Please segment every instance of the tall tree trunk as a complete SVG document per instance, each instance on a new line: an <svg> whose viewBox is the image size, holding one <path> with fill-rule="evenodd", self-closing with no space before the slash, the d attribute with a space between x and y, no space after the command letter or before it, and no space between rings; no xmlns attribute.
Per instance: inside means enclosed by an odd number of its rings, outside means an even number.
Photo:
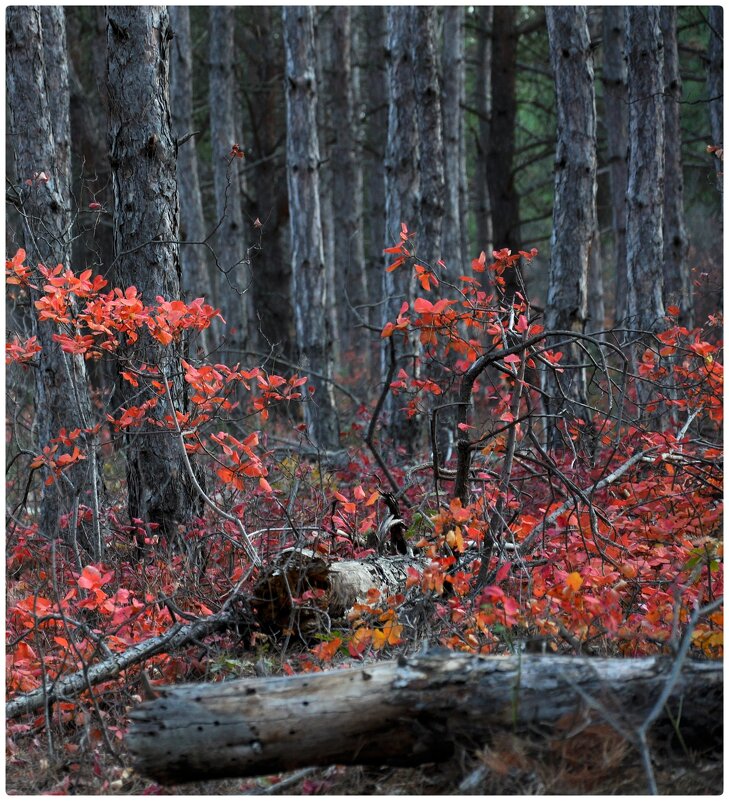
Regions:
<svg viewBox="0 0 729 801"><path fill-rule="evenodd" d="M572 330L582 332L587 316L587 279L591 247L597 224L596 209L596 122L593 60L585 6L575 7L547 7L546 14L552 68L554 73L557 114L557 147L555 165L555 192L548 290L545 317L546 330ZM584 369L566 366L584 360L574 347L566 346L565 369L561 376L551 369L544 373L545 407L551 418L547 420L548 444L556 445L557 422L567 412L570 417L586 418L586 390Z"/></svg>
<svg viewBox="0 0 729 801"><path fill-rule="evenodd" d="M689 245L684 212L684 187L681 148L682 141L680 115L680 106L682 94L682 85L679 64L676 29L677 11L675 7L663 6L660 10L660 22L664 48L665 116L665 176L663 232L663 294L664 306L676 305L681 309L680 324L693 327L693 295L688 260Z"/></svg>
<svg viewBox="0 0 729 801"><path fill-rule="evenodd" d="M170 81L170 95L173 135L177 141L194 133L193 124L192 44L190 32L189 7L169 6L171 28L174 35L171 48ZM203 242L207 234L203 211L195 140L193 136L178 147L177 174L180 209L180 238L182 242ZM207 246L182 245L180 251L183 291L190 298L203 297L212 303L213 299L211 275ZM200 332L200 343L204 351L208 350L208 330Z"/></svg>
<svg viewBox="0 0 729 801"><path fill-rule="evenodd" d="M284 68L280 34L281 15L276 8L262 6L256 8L256 24L244 27L245 34L251 38L247 71L251 85L244 87L251 135L250 182L255 194L250 216L258 220L261 251L254 259L253 284L254 306L256 312L254 324L259 330L258 339L262 350L281 351L291 358L294 338L293 311L291 296L291 269L288 243L289 221L285 160L285 105L283 80Z"/></svg>
<svg viewBox="0 0 729 801"><path fill-rule="evenodd" d="M385 231L385 160L388 120L387 85L387 14L385 6L366 6L359 9L358 24L361 29L361 47L357 54L363 95L362 112L364 119L363 161L365 165L364 184L364 211L365 252L369 308L368 313L369 322L374 325L380 322L381 313L377 304L381 301L383 288L382 273L382 247L387 238Z"/></svg>
<svg viewBox="0 0 729 801"><path fill-rule="evenodd" d="M6 81L9 116L9 139L15 162L15 190L23 215L23 238L29 266L35 267L40 263L53 268L58 262L71 267L72 216L70 186L70 138L68 70L63 9L58 7L41 10L37 7L13 6L7 9L6 51L7 63ZM35 373L35 410L34 427L39 453L64 428L70 430L92 426L86 366L82 356L63 353L53 338L52 324L39 323L34 313L31 317L33 331L41 348ZM94 508L95 480L95 440L83 434L80 444L88 460L64 471L64 480L42 485L39 526L42 535L52 539L58 535L60 514L71 511L80 500ZM31 289L31 301L39 300L40 290ZM33 177L44 172L48 180ZM40 277L35 283L42 285Z"/></svg>
<svg viewBox="0 0 729 801"><path fill-rule="evenodd" d="M172 33L165 7L109 6L108 15L109 144L115 202L114 234L118 280L123 287L135 286L148 303L160 296L170 301L180 297L179 226L179 209L176 176L176 144L172 135L169 102L169 49ZM180 443L176 435L146 422L126 439L127 476L130 517L160 525L163 536L174 537L179 524L187 523L201 507L185 468ZM171 403L178 412L187 409L186 388L178 369L182 346L174 342L164 347L146 333L124 355L136 368L143 364L157 367L169 376L172 398L161 400L152 412L159 420L172 412ZM132 387L125 381L120 381L121 394L126 404L138 406L153 396L152 391Z"/></svg>
<svg viewBox="0 0 729 801"><path fill-rule="evenodd" d="M493 242L496 249L508 248L514 252L520 248L519 215L519 200L514 183L515 124L517 107L516 84L518 32L516 28L517 6L495 6L493 13L491 72L492 99L491 122L487 168L493 226ZM521 285L520 271L516 268L505 272L505 299L508 303Z"/></svg>
<svg viewBox="0 0 729 801"><path fill-rule="evenodd" d="M475 184L474 191L477 240L475 252L485 251L490 257L494 247L491 195L489 186L488 155L491 149L492 80L492 35L494 11L494 6L479 6L477 10L479 27L476 64L475 99L474 105L477 113L477 127Z"/></svg>
<svg viewBox="0 0 729 801"><path fill-rule="evenodd" d="M332 9L315 8L314 15L315 38L317 43L317 54L315 68L318 94L317 103L318 134L320 163L319 176L319 199L326 280L327 316L331 324L332 362L338 367L341 362L341 336L338 303L338 290L333 256L335 251L335 202L333 180L334 167L331 150L336 124L336 114L329 91L331 73L339 67L333 63L333 32L331 14Z"/></svg>
<svg viewBox="0 0 729 801"><path fill-rule="evenodd" d="M627 284L629 324L641 330L652 331L660 324L664 316L663 297L663 220L664 186L664 120L663 45L659 22L659 8L645 6L626 9L626 48L628 57L629 119L630 150L628 168L627 209L626 228Z"/></svg>
<svg viewBox="0 0 729 801"><path fill-rule="evenodd" d="M711 125L712 145L723 147L723 6L713 5L708 8L708 21L710 29L707 69L707 85ZM722 183L723 162L717 157L714 161L720 187Z"/></svg>
<svg viewBox="0 0 729 801"><path fill-rule="evenodd" d="M443 156L445 187L445 206L443 224L443 256L446 263L461 274L466 270L467 247L466 164L465 137L463 113L465 98L464 8L460 6L449 6L443 9L442 84Z"/></svg>
<svg viewBox="0 0 729 801"><path fill-rule="evenodd" d="M385 165L385 248L398 242L402 223L407 224L411 232L417 224L420 204L420 173L418 169L418 136L411 48L411 24L412 11L410 7L390 6L387 10L388 117ZM414 292L413 273L404 266L391 272L383 271L383 322L395 320L403 303L412 303ZM406 422L400 411L402 400L390 393L384 406L386 427L396 446L403 445L411 449L416 433L413 421ZM386 378L392 357L400 367L409 367L404 357L416 358L417 351L412 344L406 348L401 338L383 341L381 376ZM421 247L420 238L415 242Z"/></svg>
<svg viewBox="0 0 729 801"><path fill-rule="evenodd" d="M309 369L309 381L316 393L305 406L305 417L310 436L317 446L327 449L337 449L339 445L338 422L331 383L332 365L331 322L326 312L328 307L319 197L319 170L320 160L317 127L317 91L315 66L314 7L283 7L283 22L286 69L287 166L291 228L292 268L292 290L299 357L306 373Z"/></svg>
<svg viewBox="0 0 729 801"><path fill-rule="evenodd" d="M603 268L602 249L599 223L594 230L590 248L587 285L588 303L588 313L586 329L587 333L601 332L605 330L605 314Z"/></svg>
<svg viewBox="0 0 729 801"><path fill-rule="evenodd" d="M248 289L251 279L247 240L242 211L242 200L238 175L239 159L230 156L233 145L240 139L235 127L234 92L234 62L235 54L234 37L235 23L234 6L211 6L209 10L210 20L210 64L209 69L211 145L217 221L219 225L215 241L217 265L218 301L227 324L227 340L236 352L244 348L248 340Z"/></svg>
<svg viewBox="0 0 729 801"><path fill-rule="evenodd" d="M353 68L353 42L352 9L347 6L333 6L332 11L332 69L330 73L330 101L337 123L331 130L333 138L330 148L333 181L334 215L334 252L332 262L335 268L337 294L335 306L338 314L338 325L341 336L350 346L360 338L353 338L353 327L357 318L351 312L351 306L360 307L367 301L366 272L364 266L364 247L362 230L363 176L360 143L360 121L358 117L359 95L359 72Z"/></svg>
<svg viewBox="0 0 729 801"><path fill-rule="evenodd" d="M625 322L628 315L627 302L626 217L626 202L628 167L628 114L627 61L625 50L625 10L618 6L604 6L603 11L603 63L602 80L604 96L604 118L605 122L612 216L612 233L616 283L614 323L619 325Z"/></svg>
<svg viewBox="0 0 729 801"><path fill-rule="evenodd" d="M417 252L422 259L433 265L442 257L442 233L445 208L445 192L443 128L440 100L438 53L436 45L436 8L431 6L413 6L410 12L412 16L411 45L419 144L419 157L420 189L416 244Z"/></svg>

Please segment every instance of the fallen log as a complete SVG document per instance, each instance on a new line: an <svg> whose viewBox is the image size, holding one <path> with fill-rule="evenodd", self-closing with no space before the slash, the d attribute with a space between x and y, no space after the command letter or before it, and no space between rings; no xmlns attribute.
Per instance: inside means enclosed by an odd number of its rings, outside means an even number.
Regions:
<svg viewBox="0 0 729 801"><path fill-rule="evenodd" d="M356 603L366 601L368 589L376 589L386 596L404 591L409 566L423 572L424 562L408 556L374 556L359 560L329 561L309 548L287 550L281 554L276 565L264 571L254 587L253 594L257 620L264 629L276 633L287 631L303 636L323 632L322 618L325 614L329 619L340 618Z"/></svg>
<svg viewBox="0 0 729 801"><path fill-rule="evenodd" d="M162 783L264 775L311 765L358 764L409 766L446 759L453 754L456 744L477 746L502 733L545 727L603 719L604 714L629 732L641 723L666 685L673 663L669 658L614 659L525 655L505 657L486 657L438 650L425 655L363 667L322 673L164 688L158 698L144 702L130 713L132 724L126 739L137 772ZM687 746L722 736L722 663L689 661L685 663L657 723L669 728L675 720Z"/></svg>

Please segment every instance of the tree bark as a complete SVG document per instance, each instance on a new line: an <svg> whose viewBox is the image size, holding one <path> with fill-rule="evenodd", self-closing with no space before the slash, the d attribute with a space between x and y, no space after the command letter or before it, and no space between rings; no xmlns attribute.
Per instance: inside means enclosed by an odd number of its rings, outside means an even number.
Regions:
<svg viewBox="0 0 729 801"><path fill-rule="evenodd" d="M604 723L600 706L629 730L640 724L661 693L672 667L666 658L619 659L537 656L486 657L437 649L425 655L356 668L304 675L163 688L158 698L144 702L130 713L132 724L126 740L137 772L162 783L175 784L196 780L263 775L310 765L349 764L410 766L449 759L458 747L477 747L510 733L525 733L538 728L548 733L551 727ZM673 721L680 715L681 736L687 745L720 735L722 728L722 666L720 662L687 662L657 724L664 739L670 739Z"/></svg>
<svg viewBox="0 0 729 801"><path fill-rule="evenodd" d="M288 358L293 357L294 319L291 295L291 268L288 242L289 220L285 159L285 114L283 49L281 45L281 15L278 9L259 5L255 10L256 24L244 26L244 34L251 39L247 52L247 85L243 87L251 132L250 181L255 197L251 210L251 217L259 222L260 254L254 256L253 291L259 347L265 351L282 352Z"/></svg>
<svg viewBox="0 0 729 801"><path fill-rule="evenodd" d="M210 20L210 63L209 72L211 145L216 214L218 225L215 241L217 268L218 301L227 324L226 341L237 352L245 348L248 341L248 290L251 278L247 238L242 211L242 199L238 175L239 159L230 157L232 146L239 142L240 136L235 127L234 95L235 21L234 6L211 6L209 10ZM240 356L236 352L234 361Z"/></svg>
<svg viewBox="0 0 729 801"><path fill-rule="evenodd" d="M517 6L495 6L493 12L491 75L492 98L491 121L487 167L493 225L493 242L496 249L508 248L514 253L522 246L519 228L519 198L514 185L514 166L516 110L516 82L518 33L516 27ZM521 288L521 273L518 267L505 272L505 300L510 303L515 291Z"/></svg>
<svg viewBox="0 0 729 801"><path fill-rule="evenodd" d="M679 321L683 326L693 327L693 294L688 259L689 244L684 211L684 189L680 108L682 93L682 83L679 64L676 27L677 7L661 6L660 11L660 22L664 48L665 118L665 170L663 240L664 255L663 266L663 296L664 306L677 305L681 311Z"/></svg>
<svg viewBox="0 0 729 801"><path fill-rule="evenodd" d="M663 43L660 28L658 7L629 7L626 11L626 48L628 56L629 118L630 150L628 168L626 239L628 310L630 325L640 330L653 331L660 325L664 317L663 296L663 222L664 190L664 118Z"/></svg>
<svg viewBox="0 0 729 801"><path fill-rule="evenodd" d="M364 246L362 233L363 213L363 177L360 145L359 94L359 74L352 64L353 42L352 9L347 6L333 6L332 11L332 64L329 95L336 122L331 131L333 138L330 148L332 175L334 226L334 253L330 260L333 265L337 292L335 305L340 335L347 345L353 345L359 338L352 335L356 319L351 310L352 306L361 307L367 300L366 272L364 266Z"/></svg>
<svg viewBox="0 0 729 801"><path fill-rule="evenodd" d="M309 384L316 390L313 398L303 406L310 438L320 447L335 450L339 448L338 422L331 383L332 324L327 314L328 305L323 246L319 191L319 175L320 159L317 129L317 92L315 67L314 18L313 7L283 7L283 20L286 66L287 159L292 258L292 291L299 358L305 374L309 368Z"/></svg>
<svg viewBox="0 0 729 801"><path fill-rule="evenodd" d="M325 615L330 619L341 618L356 602L366 602L368 589L375 588L385 596L404 591L408 566L423 571L423 562L411 557L391 556L375 556L365 559L330 562L308 549L292 549L281 554L278 564L266 570L257 581L253 593L255 600L256 618L264 629L278 633L285 630L294 631L304 638L322 632L322 620ZM312 603L295 606L292 599L299 598L308 590L323 591Z"/></svg>
<svg viewBox="0 0 729 801"><path fill-rule="evenodd" d="M475 90L475 106L477 114L477 127L475 185L474 189L477 242L475 252L484 251L489 257L494 249L492 210L490 190L490 177L488 169L488 155L491 149L492 79L492 37L494 6L478 6L478 18L480 30L478 36Z"/></svg>
<svg viewBox="0 0 729 801"><path fill-rule="evenodd" d="M9 139L15 162L15 191L24 216L23 238L29 266L36 267L40 262L53 269L59 262L71 268L72 216L70 185L70 120L64 13L61 8L14 6L7 9L6 55L7 59L7 95L9 114ZM63 353L58 343L53 341L54 325L40 322L32 312L31 325L41 347L35 372L34 424L39 454L62 429L88 428L92 424L86 365L82 356ZM95 437L81 434L80 444L88 459L64 471L64 480L42 485L39 524L41 534L49 539L58 536L60 515L82 500L93 508L94 504L84 493L93 490L96 474L92 452L95 447ZM30 289L31 301L35 302L42 296L38 289ZM39 275L35 283L42 287L43 280ZM46 180L38 176L45 172Z"/></svg>
<svg viewBox="0 0 729 801"><path fill-rule="evenodd" d="M153 302L158 295L169 301L180 298L179 211L176 177L176 145L172 135L169 102L169 46L172 34L165 7L108 7L109 141L115 204L114 229L117 286L136 287L146 302ZM177 434L146 423L126 438L129 517L160 525L163 536L175 537L178 524L185 524L200 510L200 501L186 470ZM124 355L136 367L146 363L167 372L173 397L160 400L152 413L160 420L174 409L184 412L187 407L187 392L178 367L183 346L176 342L164 347L146 332ZM120 378L120 392L126 404L137 406L154 396L151 389L133 388Z"/></svg>
<svg viewBox="0 0 729 801"><path fill-rule="evenodd" d="M438 58L436 43L436 8L431 6L414 6L409 10L412 16L410 41L415 93L415 103L419 145L418 169L420 176L419 212L416 224L416 252L420 258L434 266L442 256L442 233L445 210L445 186L443 136Z"/></svg>
<svg viewBox="0 0 729 801"><path fill-rule="evenodd" d="M552 67L554 72L557 115L557 147L555 165L555 191L548 290L545 318L546 330L574 330L582 333L587 317L587 280L591 248L597 225L596 206L596 122L593 60L585 6L575 7L547 7L546 14ZM548 445L556 445L557 422L567 413L572 418L586 419L587 394L584 369L566 367L562 376L551 370L544 372L545 410L553 418L546 420ZM565 364L582 362L581 355L574 346L566 345Z"/></svg>
<svg viewBox="0 0 729 801"><path fill-rule="evenodd" d="M412 7L389 6L387 12L388 118L385 163L385 248L398 242L402 223L407 224L410 231L416 231L420 205L419 143L411 46L411 31ZM414 273L404 265L392 272L383 271L383 285L382 324L396 319L403 302L412 303L415 289ZM390 393L384 403L385 428L396 447L412 448L417 433L414 421L405 421L400 412L401 400ZM391 342L382 340L381 378L385 379L389 369L391 354L390 347L394 349L392 356L401 367L408 367L406 357L416 358L417 350L412 344L407 348L400 337ZM385 265L392 261L386 257Z"/></svg>
<svg viewBox="0 0 729 801"><path fill-rule="evenodd" d="M466 173L466 150L463 111L465 96L464 8L460 6L448 6L443 9L442 86L443 157L445 188L445 205L443 221L443 256L446 264L450 266L460 275L467 271L468 239L468 219Z"/></svg>
<svg viewBox="0 0 729 801"><path fill-rule="evenodd" d="M194 133L193 112L193 54L190 27L189 7L169 6L171 28L174 34L171 50L170 81L170 97L173 134L178 142L181 138ZM177 169L178 187L180 203L180 239L184 242L203 242L207 234L202 203L195 136L178 146ZM189 298L204 297L210 302L214 302L208 252L205 246L183 246L179 249L182 274L182 288Z"/></svg>
<svg viewBox="0 0 729 801"><path fill-rule="evenodd" d="M707 69L707 87L709 99L709 108L711 124L712 145L723 148L723 6L713 5L708 8L708 21L710 29ZM723 161L715 157L714 162L720 189L722 185Z"/></svg>
<svg viewBox="0 0 729 801"><path fill-rule="evenodd" d="M628 119L627 60L625 52L625 10L618 6L604 6L603 11L603 62L602 79L604 98L604 117L606 133L606 145L610 187L610 201L612 213L612 252L615 268L615 304L614 323L618 325L625 323L628 315L627 300L626 216L626 199L628 168Z"/></svg>

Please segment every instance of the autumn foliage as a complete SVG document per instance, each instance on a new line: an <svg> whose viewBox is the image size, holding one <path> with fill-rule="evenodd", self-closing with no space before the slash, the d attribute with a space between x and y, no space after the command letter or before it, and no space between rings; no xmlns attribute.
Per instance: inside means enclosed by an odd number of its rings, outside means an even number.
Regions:
<svg viewBox="0 0 729 801"><path fill-rule="evenodd" d="M221 317L207 302L144 298L135 287L113 287L89 270L27 265L22 249L6 262L6 281L17 299L35 288L38 325L53 327L53 340L71 357L113 366L118 379L139 390L145 401L113 409L97 403L97 416L85 430L61 430L39 454L9 442L7 683L9 696L26 693L160 634L182 621L210 615L232 594L250 591L257 573L241 543L241 524L265 567L286 548L308 548L328 560L388 557L371 535L387 523L382 488L395 481L414 562L405 584L389 596L373 589L340 620L326 620L326 597L312 589L293 594L294 607L321 610L321 626L313 640L298 643L295 625L280 633L282 641L261 630L213 634L206 646L156 654L143 666L155 682L221 678L243 671L246 653L260 648L286 672L322 669L326 664L393 656L426 638L453 649L497 654L531 647L548 652L633 656L671 651L694 609L714 602L722 593L722 354L718 316L693 331L677 325L679 310L670 307L662 330L650 339L578 338L587 366L590 414L557 420L561 446L545 449L539 374L551 369L567 383L571 372L554 332L546 332L524 292L503 304L504 273L537 252L480 254L464 276L418 258L413 235L404 224L387 270L413 270L420 291L381 331L382 340L398 337L420 345L419 363L402 364L388 390L396 394L403 416L423 422L418 468L393 452L386 476L361 441L376 398L353 411L342 443L348 448L349 464L334 468L276 445L287 436L302 436L298 405L313 401L299 373L278 374L260 364L228 365L193 356L195 336ZM227 516L210 512L164 537L155 522L126 517L122 439L143 425L180 439L204 491ZM139 666L52 709L11 723L11 741L54 724L66 732L69 755L80 747L73 731L88 730L92 744L112 743L123 735L121 686L138 693ZM95 437L107 492L97 509L86 496L62 519L57 540L40 539L35 516L40 483L63 482L65 470L91 457L84 434ZM41 351L37 336L11 335L5 347L14 415L29 429L34 411L22 383ZM702 617L691 633L695 653L718 659L722 654L722 611ZM128 355L145 334L164 347L184 341L187 355L170 368ZM95 518L104 540L94 553L71 545ZM190 403L185 411L169 396L172 373L183 377ZM653 388L649 401L636 388L641 384Z"/></svg>

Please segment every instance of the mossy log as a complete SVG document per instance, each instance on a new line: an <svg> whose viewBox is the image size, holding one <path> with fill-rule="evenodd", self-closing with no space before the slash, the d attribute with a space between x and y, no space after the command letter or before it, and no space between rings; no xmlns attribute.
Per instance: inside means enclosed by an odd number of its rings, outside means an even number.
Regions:
<svg viewBox="0 0 729 801"><path fill-rule="evenodd" d="M146 701L131 712L132 724L126 741L138 772L159 782L171 784L219 778L264 775L313 765L356 764L411 766L450 758L457 745L476 747L506 732L580 730L591 721L618 723L623 731L634 731L654 705L670 675L673 662L668 658L614 659L525 655L506 657L487 657L437 650L420 656L361 667L312 674L164 688L157 699ZM719 743L722 735L722 663L689 661L685 664L654 730L667 741L677 720L683 742L690 748Z"/></svg>

